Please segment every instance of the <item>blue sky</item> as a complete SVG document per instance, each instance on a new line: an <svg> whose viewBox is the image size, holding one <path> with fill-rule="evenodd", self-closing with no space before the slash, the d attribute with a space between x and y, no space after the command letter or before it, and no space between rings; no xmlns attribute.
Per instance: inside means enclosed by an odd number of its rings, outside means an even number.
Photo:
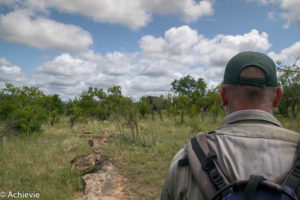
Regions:
<svg viewBox="0 0 300 200"><path fill-rule="evenodd" d="M92 1L78 0L0 0L0 87L3 87L6 82L10 82L18 86L25 85L37 86L47 94L57 93L64 99L72 98L90 86L107 89L113 85L121 85L123 94L136 98L145 95L159 95L168 92L172 81L188 74L196 78L203 77L211 88L221 82L225 65L232 56L241 51L251 50L263 52L272 57L275 61L280 60L287 63L292 63L300 54L300 9L300 0L206 0L202 1L190 0L161 0L157 1L141 0L96 0Z"/></svg>

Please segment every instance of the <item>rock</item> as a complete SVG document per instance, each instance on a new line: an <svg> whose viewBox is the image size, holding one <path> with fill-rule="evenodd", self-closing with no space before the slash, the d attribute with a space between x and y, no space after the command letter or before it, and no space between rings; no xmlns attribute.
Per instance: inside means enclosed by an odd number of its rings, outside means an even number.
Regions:
<svg viewBox="0 0 300 200"><path fill-rule="evenodd" d="M122 199L123 195L123 192L124 188L121 182L121 178L117 172L117 171L113 165L107 162L106 161L102 168L95 173L85 174L82 178L85 183L85 189L84 191L85 195L85 199L90 200L113 200Z"/></svg>
<svg viewBox="0 0 300 200"><path fill-rule="evenodd" d="M88 142L89 146L91 147L95 146L94 145L93 139L89 139Z"/></svg>
<svg viewBox="0 0 300 200"><path fill-rule="evenodd" d="M70 161L72 165L72 169L85 173L88 173L94 170L96 170L101 167L99 166L102 164L107 160L107 156L98 154L92 154L88 155L84 155L75 157L74 159Z"/></svg>
<svg viewBox="0 0 300 200"><path fill-rule="evenodd" d="M92 138L88 140L89 145L90 145L93 152L97 154L98 153L103 154L103 150L102 147L104 144L105 142L106 144L106 138L101 136L93 136Z"/></svg>

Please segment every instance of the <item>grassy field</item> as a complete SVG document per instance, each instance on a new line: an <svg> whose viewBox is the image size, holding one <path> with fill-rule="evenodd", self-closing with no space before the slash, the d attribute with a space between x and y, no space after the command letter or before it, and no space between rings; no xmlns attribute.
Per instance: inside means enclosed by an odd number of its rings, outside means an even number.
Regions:
<svg viewBox="0 0 300 200"><path fill-rule="evenodd" d="M116 122L88 120L84 122L77 124L71 129L66 118L53 127L44 125L42 133L28 136L13 136L0 139L0 191L9 192L9 191L16 192L36 192L40 193L40 199L50 200L57 199L71 199L76 191L84 188L80 178L80 174L71 169L70 161L76 156L82 155L90 152L87 139L83 137L79 137L83 131L90 131L94 135L108 136L108 144L104 148L112 163L119 169L121 174L126 177L129 183L127 188L130 193L135 193L136 199L159 199L164 180L171 160L174 155L189 139L200 131L207 131L212 130L220 124L224 116L219 116L215 122L211 116L207 116L203 118L188 119L182 124L178 123L179 119L164 116L164 120L139 119L139 135L134 136L140 138L137 143L129 140L133 138L129 127L125 126L120 128L120 124ZM300 132L299 119L292 120L277 116L285 127L295 130Z"/></svg>

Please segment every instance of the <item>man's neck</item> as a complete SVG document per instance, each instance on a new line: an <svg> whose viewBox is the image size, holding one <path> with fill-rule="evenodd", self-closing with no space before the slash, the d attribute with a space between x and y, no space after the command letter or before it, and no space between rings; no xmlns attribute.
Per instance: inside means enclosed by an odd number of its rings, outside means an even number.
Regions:
<svg viewBox="0 0 300 200"><path fill-rule="evenodd" d="M249 109L261 110L269 113L273 115L273 109L267 108L264 106L246 106L242 105L244 106L235 106L234 108L229 106L226 106L225 109L226 115L228 115L234 112L244 110L251 110Z"/></svg>

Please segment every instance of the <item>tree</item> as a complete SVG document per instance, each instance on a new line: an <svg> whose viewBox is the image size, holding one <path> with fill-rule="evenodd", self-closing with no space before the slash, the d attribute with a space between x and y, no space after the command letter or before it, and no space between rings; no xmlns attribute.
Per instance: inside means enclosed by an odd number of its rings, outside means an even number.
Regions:
<svg viewBox="0 0 300 200"><path fill-rule="evenodd" d="M184 77L183 77L178 80L176 79L171 83L172 87L171 90L176 94L180 96L186 96L191 97L192 95L197 96L204 96L206 88L206 84L204 80L202 78L198 78L197 82L192 76L188 75Z"/></svg>
<svg viewBox="0 0 300 200"><path fill-rule="evenodd" d="M35 131L39 131L42 124L47 122L48 119L47 110L43 105L43 99L47 97L37 87L33 87L23 86L22 88L16 87L11 84L6 84L6 87L1 90L1 95L0 104L1 102L0 111L0 118L6 121L7 126L15 129L20 132L30 134Z"/></svg>
<svg viewBox="0 0 300 200"><path fill-rule="evenodd" d="M220 87L220 85L207 92L206 104L207 104L206 108L213 114L213 119L215 123L217 119L219 113L223 112L222 101L221 97L219 93Z"/></svg>
<svg viewBox="0 0 300 200"><path fill-rule="evenodd" d="M280 62L277 62L278 69L279 75L279 79L280 83L284 90L284 95L279 106L279 111L282 115L287 116L289 116L289 112L291 109L292 115L295 119L300 110L300 67L296 65L296 64L298 60L297 58L293 65L284 65Z"/></svg>
<svg viewBox="0 0 300 200"><path fill-rule="evenodd" d="M181 116L181 122L185 121L184 120L184 115L188 113L189 113L190 117L194 116L201 111L202 106L201 101L205 97L206 91L206 86L207 86L205 82L202 78L198 78L197 81L192 77L190 75L186 75L188 76L183 77L178 80L176 79L171 83L172 87L171 90L175 95L173 103L176 111L177 109Z"/></svg>
<svg viewBox="0 0 300 200"><path fill-rule="evenodd" d="M141 96L143 97L140 97L139 101L137 105L137 106L139 113L142 117L146 117L146 115L148 115L150 113L151 109L151 104L150 106L149 101L147 97L145 96Z"/></svg>
<svg viewBox="0 0 300 200"><path fill-rule="evenodd" d="M54 95L45 96L41 99L42 103L42 106L48 110L48 115L50 119L50 123L52 126L59 121L59 115L63 114L64 112L64 105L58 94L54 94Z"/></svg>
<svg viewBox="0 0 300 200"><path fill-rule="evenodd" d="M108 108L109 115L113 115L113 117L118 117L119 114L123 115L125 111L124 108L124 107L126 104L122 95L121 88L120 86L113 86L107 89L107 91L108 93L106 101Z"/></svg>

